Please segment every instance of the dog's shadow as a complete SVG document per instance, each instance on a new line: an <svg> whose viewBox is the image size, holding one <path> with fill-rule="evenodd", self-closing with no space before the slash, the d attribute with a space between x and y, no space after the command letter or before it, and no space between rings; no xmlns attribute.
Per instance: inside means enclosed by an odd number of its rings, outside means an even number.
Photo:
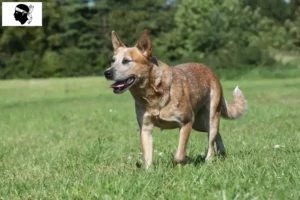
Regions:
<svg viewBox="0 0 300 200"><path fill-rule="evenodd" d="M168 167L173 168L177 167L179 165L183 166L190 165L194 165L192 166L196 167L200 166L206 163L206 159L205 161L206 155L201 155L201 154L194 157L188 157L189 159L186 163L182 164L175 163L174 161L168 164L167 163ZM222 155L218 155L213 159L214 160L209 162L215 162L217 160L221 160L221 161L225 160L225 157L227 157ZM139 162L136 162L136 167L138 168L142 168L143 166L143 164ZM156 167L161 166L159 165L163 163L153 163L153 167ZM170 158L171 159L173 158L173 154Z"/></svg>
<svg viewBox="0 0 300 200"><path fill-rule="evenodd" d="M190 162L189 163L194 165L195 166L199 166L201 164L205 163L205 155L199 155L194 158L191 158Z"/></svg>
<svg viewBox="0 0 300 200"><path fill-rule="evenodd" d="M205 156L203 155L199 155L193 158L189 157L189 161L185 162L187 163L181 164L175 163L174 161L169 163L170 164L166 164L171 168L175 168L179 165L183 166L190 165L194 165L195 167L200 166L200 165L205 163ZM143 164L139 162L136 162L136 167L139 169L143 168ZM153 163L153 167L157 167L161 164L157 163Z"/></svg>

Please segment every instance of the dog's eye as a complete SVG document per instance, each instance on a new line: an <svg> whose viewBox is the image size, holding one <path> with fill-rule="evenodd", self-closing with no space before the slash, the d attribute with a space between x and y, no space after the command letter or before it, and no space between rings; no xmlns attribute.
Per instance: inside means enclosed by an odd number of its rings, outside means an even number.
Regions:
<svg viewBox="0 0 300 200"><path fill-rule="evenodd" d="M127 64L132 61L130 60L125 58L122 60L122 64Z"/></svg>
<svg viewBox="0 0 300 200"><path fill-rule="evenodd" d="M115 62L115 58L112 58L111 61L111 63L114 63Z"/></svg>

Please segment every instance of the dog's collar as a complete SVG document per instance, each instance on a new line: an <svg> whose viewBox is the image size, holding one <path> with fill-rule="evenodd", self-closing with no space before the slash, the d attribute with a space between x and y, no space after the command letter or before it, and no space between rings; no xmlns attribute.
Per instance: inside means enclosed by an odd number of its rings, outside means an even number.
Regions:
<svg viewBox="0 0 300 200"><path fill-rule="evenodd" d="M158 62L156 58L152 56L150 59L151 62L156 65L159 66Z"/></svg>

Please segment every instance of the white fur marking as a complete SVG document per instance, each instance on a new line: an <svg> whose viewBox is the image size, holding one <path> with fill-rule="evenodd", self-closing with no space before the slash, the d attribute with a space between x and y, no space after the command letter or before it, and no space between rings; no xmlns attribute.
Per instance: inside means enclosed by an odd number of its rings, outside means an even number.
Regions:
<svg viewBox="0 0 300 200"><path fill-rule="evenodd" d="M243 95L241 89L240 91L239 86L235 86L237 87L234 89L234 95L238 95L239 96Z"/></svg>

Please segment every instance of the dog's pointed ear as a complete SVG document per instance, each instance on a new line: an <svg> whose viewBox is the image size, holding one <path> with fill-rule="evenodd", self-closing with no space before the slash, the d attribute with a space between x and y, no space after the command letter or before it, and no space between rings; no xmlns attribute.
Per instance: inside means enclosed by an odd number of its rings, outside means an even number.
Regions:
<svg viewBox="0 0 300 200"><path fill-rule="evenodd" d="M149 34L149 31L146 29L145 29L138 40L137 44L136 45L136 46L142 53L145 57L150 58L152 55L152 46Z"/></svg>
<svg viewBox="0 0 300 200"><path fill-rule="evenodd" d="M114 51L115 51L120 47L126 47L123 43L119 38L116 32L113 30L111 34L112 46L113 44Z"/></svg>

